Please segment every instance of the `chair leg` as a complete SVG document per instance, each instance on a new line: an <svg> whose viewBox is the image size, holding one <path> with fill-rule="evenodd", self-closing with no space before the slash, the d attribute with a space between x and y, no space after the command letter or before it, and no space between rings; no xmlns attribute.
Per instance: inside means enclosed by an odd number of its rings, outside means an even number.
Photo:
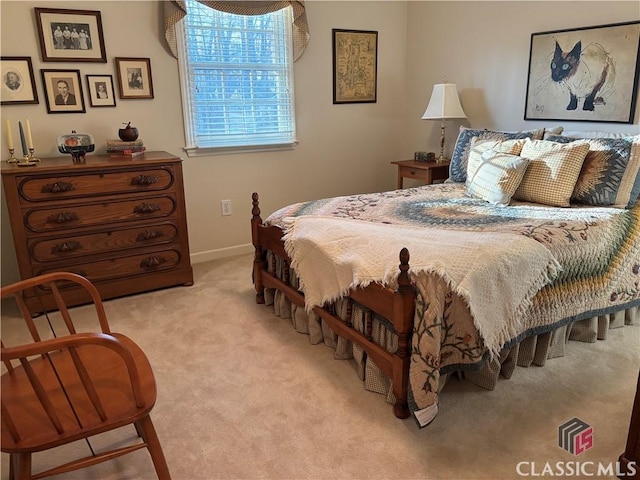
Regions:
<svg viewBox="0 0 640 480"><path fill-rule="evenodd" d="M31 477L31 462L32 458L31 453L24 453L20 454L10 454L10 480L29 480Z"/></svg>
<svg viewBox="0 0 640 480"><path fill-rule="evenodd" d="M170 480L171 478L167 463L163 453L162 448L153 424L149 415L148 415L135 422L136 428L141 435L146 444L152 459L159 480Z"/></svg>

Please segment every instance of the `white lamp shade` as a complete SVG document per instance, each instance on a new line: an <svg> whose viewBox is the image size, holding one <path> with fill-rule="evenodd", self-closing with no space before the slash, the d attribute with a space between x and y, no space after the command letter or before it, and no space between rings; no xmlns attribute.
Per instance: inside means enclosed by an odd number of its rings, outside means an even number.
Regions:
<svg viewBox="0 0 640 480"><path fill-rule="evenodd" d="M456 85L451 83L435 84L431 95L429 103L421 119L438 119L461 118L466 118L466 115L461 106L458 95Z"/></svg>

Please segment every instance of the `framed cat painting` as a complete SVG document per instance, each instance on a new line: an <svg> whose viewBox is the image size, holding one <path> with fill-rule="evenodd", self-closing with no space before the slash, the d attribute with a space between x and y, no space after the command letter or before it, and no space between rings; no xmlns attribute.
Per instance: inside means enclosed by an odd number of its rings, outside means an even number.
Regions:
<svg viewBox="0 0 640 480"><path fill-rule="evenodd" d="M531 40L525 111L525 120L550 120L617 123L633 123L636 109L639 70L638 59L640 52L640 21L629 22L573 29L533 33Z"/></svg>

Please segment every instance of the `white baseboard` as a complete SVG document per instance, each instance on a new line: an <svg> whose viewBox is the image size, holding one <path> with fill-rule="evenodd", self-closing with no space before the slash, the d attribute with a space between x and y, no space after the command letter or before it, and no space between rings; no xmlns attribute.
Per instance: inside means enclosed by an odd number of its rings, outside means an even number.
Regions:
<svg viewBox="0 0 640 480"><path fill-rule="evenodd" d="M192 264L201 263L213 260L250 253L254 252L254 246L251 244L244 244L230 247L191 254L190 259Z"/></svg>

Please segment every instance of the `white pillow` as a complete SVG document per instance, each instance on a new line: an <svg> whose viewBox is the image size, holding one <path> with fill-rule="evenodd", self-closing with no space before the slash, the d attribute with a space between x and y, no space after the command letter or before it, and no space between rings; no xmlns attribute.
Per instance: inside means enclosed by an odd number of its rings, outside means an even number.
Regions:
<svg viewBox="0 0 640 480"><path fill-rule="evenodd" d="M542 139L546 139L548 135L559 135L563 132L564 128L563 126L557 126L555 127L545 127L544 129L544 133Z"/></svg>
<svg viewBox="0 0 640 480"><path fill-rule="evenodd" d="M513 155L519 155L521 151L526 139L512 139L508 140L500 139L488 139L481 137L475 136L470 139L469 155L467 160L466 173L466 178L465 182L468 187L469 183L469 178L473 176L478 168L483 162L481 157L482 153L488 150L492 150L496 152L512 154Z"/></svg>
<svg viewBox="0 0 640 480"><path fill-rule="evenodd" d="M472 197L479 198L498 205L507 206L510 202L513 195L520 184L530 161L526 158L511 154L487 150L481 156L482 162L469 182L467 189L467 194Z"/></svg>

